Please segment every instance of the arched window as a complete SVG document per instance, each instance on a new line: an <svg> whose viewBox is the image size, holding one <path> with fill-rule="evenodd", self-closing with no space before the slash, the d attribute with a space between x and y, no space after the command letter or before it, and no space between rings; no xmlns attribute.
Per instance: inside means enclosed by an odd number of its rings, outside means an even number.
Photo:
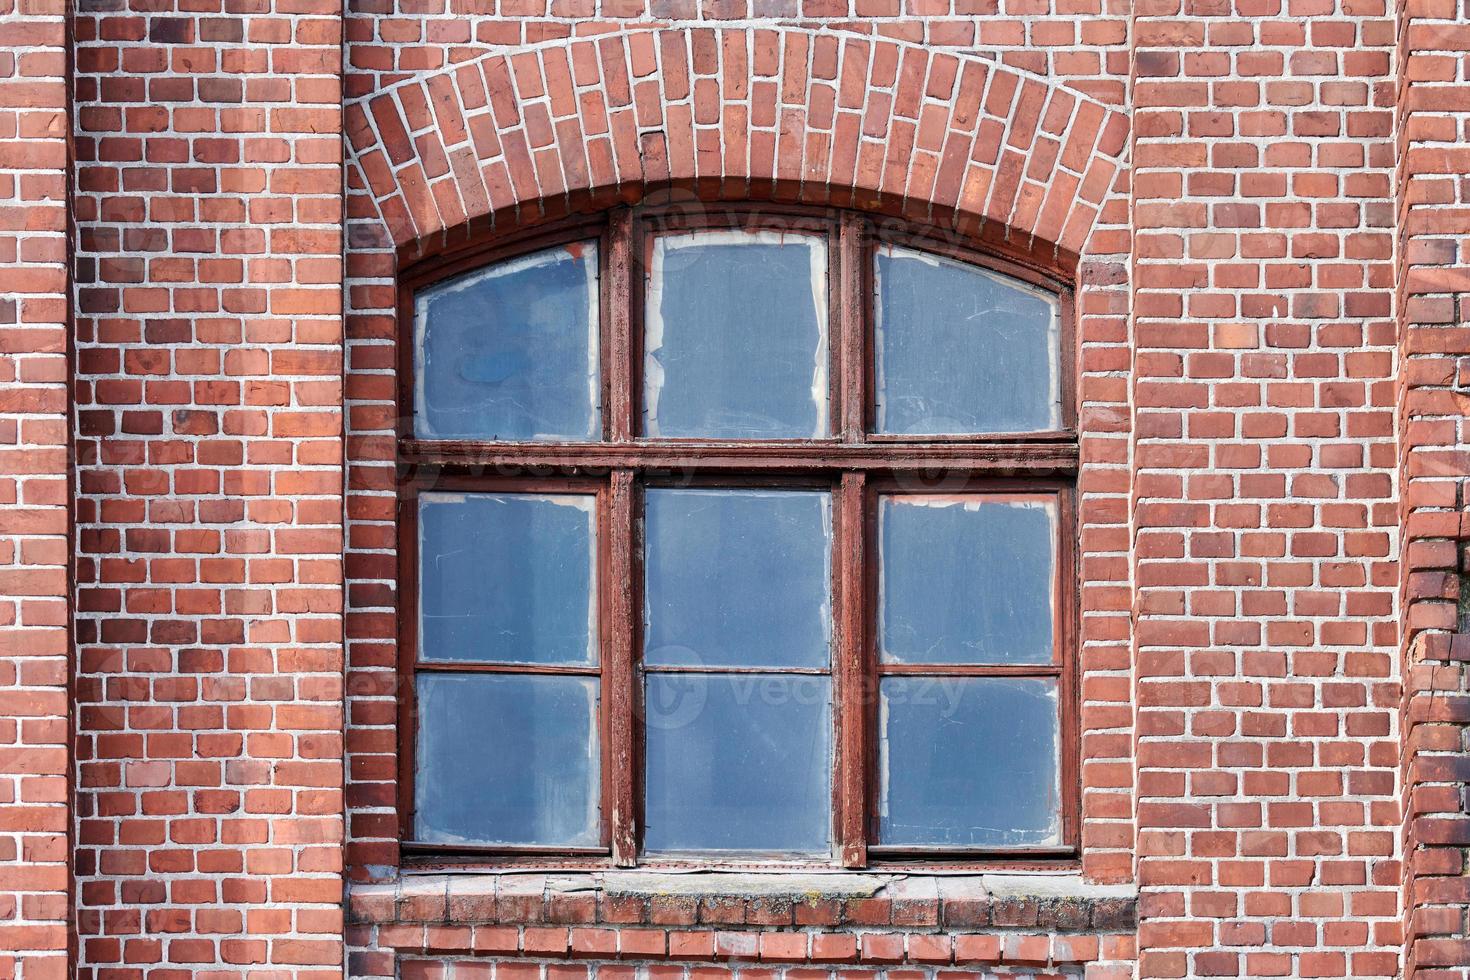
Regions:
<svg viewBox="0 0 1470 980"><path fill-rule="evenodd" d="M404 281L400 458L410 474L400 508L403 840L406 853L619 865L721 861L868 864L1074 854L1076 842L1074 490L1077 449L1072 407L1069 294L1046 276L977 254L936 232L882 227L853 213L721 206L694 211L627 210L529 235L412 272Z"/></svg>

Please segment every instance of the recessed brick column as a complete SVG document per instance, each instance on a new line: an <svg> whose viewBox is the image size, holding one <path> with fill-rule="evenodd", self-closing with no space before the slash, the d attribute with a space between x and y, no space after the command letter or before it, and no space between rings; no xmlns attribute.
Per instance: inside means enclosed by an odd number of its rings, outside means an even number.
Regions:
<svg viewBox="0 0 1470 980"><path fill-rule="evenodd" d="M1401 471L1404 709L1402 717L1406 949L1405 976L1421 980L1462 980L1470 975L1470 734L1470 643L1465 612L1470 493L1470 459L1466 421L1470 380L1470 149L1470 31L1462 3L1429 1L1400 4L1398 131Z"/></svg>
<svg viewBox="0 0 1470 980"><path fill-rule="evenodd" d="M58 0L0 0L0 975L26 980L62 980L70 975L71 841L70 689L69 644L71 521L70 507L69 294L68 203L70 165L67 138L70 121L66 5Z"/></svg>
<svg viewBox="0 0 1470 980"><path fill-rule="evenodd" d="M1140 976L1394 977L1399 965L1396 766L1397 668L1393 266L1393 20L1384 6L1238 1L1206 7L1165 2L1136 5L1133 106L1134 546Z"/></svg>
<svg viewBox="0 0 1470 980"><path fill-rule="evenodd" d="M77 14L77 509L78 911L79 975L341 976L342 968L342 351L341 4L327 0L280 0L212 13L193 5L84 5Z"/></svg>

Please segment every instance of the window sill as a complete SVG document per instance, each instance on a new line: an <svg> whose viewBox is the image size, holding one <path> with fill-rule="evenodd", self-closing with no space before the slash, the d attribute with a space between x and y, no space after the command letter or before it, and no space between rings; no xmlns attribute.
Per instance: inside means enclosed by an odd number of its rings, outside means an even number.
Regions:
<svg viewBox="0 0 1470 980"><path fill-rule="evenodd" d="M375 942L399 952L613 960L740 961L879 964L1073 963L1112 958L1131 943L1136 921L1136 890L1131 886L1092 886L1075 873L968 874L672 872L624 871L573 873L402 873L395 881L351 886L348 911L355 925L376 930Z"/></svg>

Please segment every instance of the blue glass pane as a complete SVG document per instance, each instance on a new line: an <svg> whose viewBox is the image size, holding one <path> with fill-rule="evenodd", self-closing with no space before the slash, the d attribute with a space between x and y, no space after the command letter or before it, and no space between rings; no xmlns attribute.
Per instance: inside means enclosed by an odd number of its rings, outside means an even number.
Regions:
<svg viewBox="0 0 1470 980"><path fill-rule="evenodd" d="M880 643L883 660L890 662L948 664L1050 663L1053 658L1053 623L1056 541L1056 512L1053 500L1039 498L998 500L980 495L911 495L880 498Z"/></svg>
<svg viewBox="0 0 1470 980"><path fill-rule="evenodd" d="M828 854L831 846L831 691L829 677L815 675L650 673L646 680L646 812L645 849L651 852L696 851L735 851L775 854Z"/></svg>
<svg viewBox="0 0 1470 980"><path fill-rule="evenodd" d="M877 432L895 434L964 434L1053 430L1060 428L1059 309L1056 298L1028 285L973 266L910 249L881 247L876 260Z"/></svg>
<svg viewBox="0 0 1470 980"><path fill-rule="evenodd" d="M415 838L421 842L574 846L596 846L600 840L599 751L596 718L598 687L593 677L422 673L417 676L418 735L415 786Z"/></svg>
<svg viewBox="0 0 1470 980"><path fill-rule="evenodd" d="M823 237L769 232L706 231L655 238L645 316L643 432L651 436L749 439L818 437L828 435L827 259Z"/></svg>
<svg viewBox="0 0 1470 980"><path fill-rule="evenodd" d="M598 261L595 241L548 249L484 268L418 292L415 305L416 357L414 432L421 438L506 440L595 439L600 437L600 384L598 364Z"/></svg>
<svg viewBox="0 0 1470 980"><path fill-rule="evenodd" d="M1060 844L1060 806L1057 686L1052 680L1022 678L886 677L880 681L880 839L883 844L986 847L1046 846Z"/></svg>
<svg viewBox="0 0 1470 980"><path fill-rule="evenodd" d="M435 661L481 661L553 664L592 664L597 660L595 580L595 497L586 495L484 494L430 492L419 496L420 634L419 659Z"/></svg>
<svg viewBox="0 0 1470 980"><path fill-rule="evenodd" d="M646 493L645 554L645 664L798 667L824 667L828 663L830 640L831 524L829 494L807 491L697 490L652 489Z"/></svg>

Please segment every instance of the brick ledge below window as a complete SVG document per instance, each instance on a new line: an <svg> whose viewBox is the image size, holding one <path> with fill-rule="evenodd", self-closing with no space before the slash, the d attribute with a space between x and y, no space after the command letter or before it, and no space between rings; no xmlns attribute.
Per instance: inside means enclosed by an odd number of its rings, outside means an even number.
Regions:
<svg viewBox="0 0 1470 980"><path fill-rule="evenodd" d="M371 944L403 953L602 960L727 961L879 965L1058 964L1129 958L1136 920L1136 893L1131 886L1088 885L1077 874L798 874L609 872L572 874L475 873L404 874L394 882L351 885L348 910L354 924L374 934Z"/></svg>

